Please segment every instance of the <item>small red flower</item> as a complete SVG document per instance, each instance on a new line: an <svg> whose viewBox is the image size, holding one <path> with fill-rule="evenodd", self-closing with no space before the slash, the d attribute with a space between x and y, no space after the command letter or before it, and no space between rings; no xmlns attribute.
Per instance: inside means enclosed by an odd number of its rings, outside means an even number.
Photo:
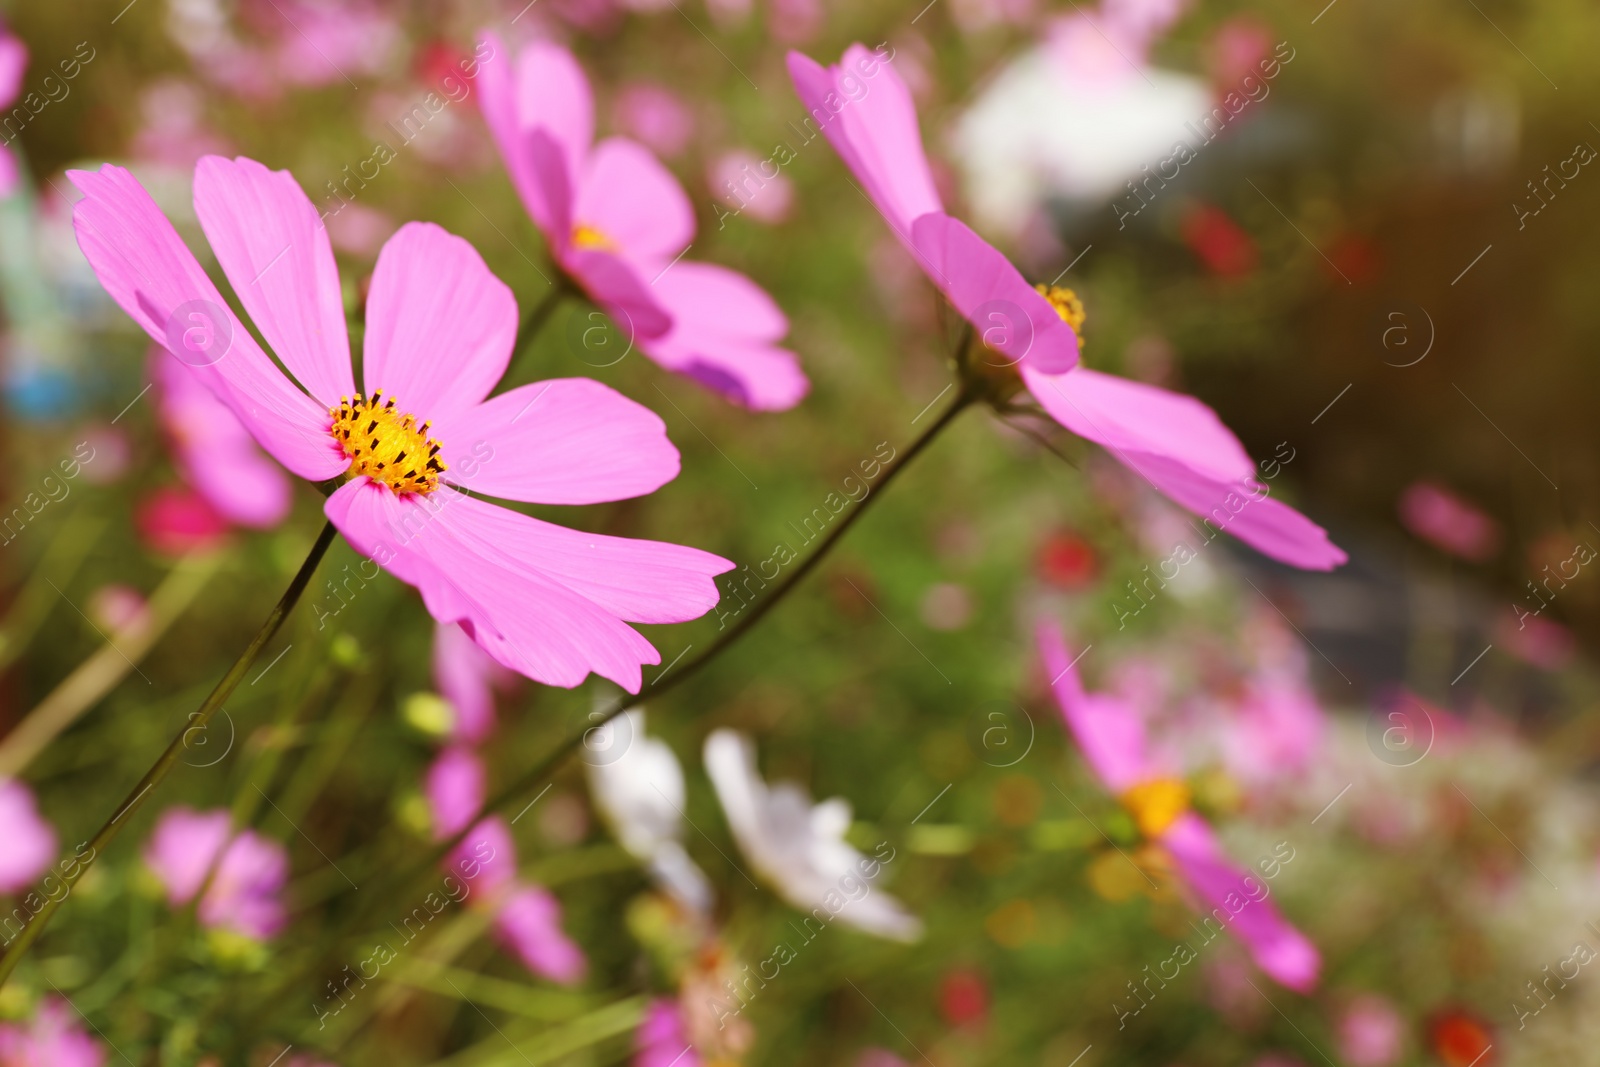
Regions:
<svg viewBox="0 0 1600 1067"><path fill-rule="evenodd" d="M1048 584L1065 590L1076 590L1085 587L1095 579L1098 571L1098 561L1093 547L1082 537L1072 531L1060 531L1050 535L1040 547L1036 562L1037 573Z"/></svg>
<svg viewBox="0 0 1600 1067"><path fill-rule="evenodd" d="M1184 242L1210 272L1221 277L1239 277L1254 272L1258 261L1258 251L1251 237L1223 211L1214 205L1199 203L1188 209L1181 222L1180 231Z"/></svg>
<svg viewBox="0 0 1600 1067"><path fill-rule="evenodd" d="M1492 1054L1493 1036L1487 1024L1475 1015L1461 1009L1451 1009L1438 1013L1429 1024L1429 1042L1437 1058L1448 1067L1492 1067L1496 1061Z"/></svg>
<svg viewBox="0 0 1600 1067"><path fill-rule="evenodd" d="M989 1007L989 992L983 979L975 971L959 970L947 974L941 984L939 997L941 1013L950 1026L963 1027L981 1025L987 1016Z"/></svg>

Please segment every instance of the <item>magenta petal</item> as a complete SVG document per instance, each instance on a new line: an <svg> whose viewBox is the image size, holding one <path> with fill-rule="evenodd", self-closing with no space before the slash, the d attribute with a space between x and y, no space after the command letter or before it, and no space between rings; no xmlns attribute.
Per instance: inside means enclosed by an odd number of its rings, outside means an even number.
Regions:
<svg viewBox="0 0 1600 1067"><path fill-rule="evenodd" d="M525 132L539 129L546 130L560 148L567 163L569 186L575 189L581 184L582 166L590 151L594 136L594 104L592 90L581 66L571 52L549 41L537 40L525 46L516 58L516 116L519 128Z"/></svg>
<svg viewBox="0 0 1600 1067"><path fill-rule="evenodd" d="M672 318L663 306L652 284L659 279L643 277L634 265L616 254L596 249L569 249L563 256L562 265L615 322L624 339L624 350L641 340L654 338L666 333L672 324Z"/></svg>
<svg viewBox="0 0 1600 1067"><path fill-rule="evenodd" d="M492 274L471 244L430 223L407 223L384 245L375 268L367 304L363 373L368 397L380 390L421 421L438 423L481 402L507 370L518 325L517 307L509 288Z"/></svg>
<svg viewBox="0 0 1600 1067"><path fill-rule="evenodd" d="M460 626L453 624L436 624L432 662L435 685L441 694L453 707L455 714L451 736L457 740L473 743L482 742L493 730L495 709L491 678L493 674L505 670L485 653Z"/></svg>
<svg viewBox="0 0 1600 1067"><path fill-rule="evenodd" d="M1107 695L1086 693L1077 674L1059 626L1049 622L1040 622L1036 629L1036 639L1044 665L1066 723L1090 767L1111 793L1120 793L1141 781L1160 776L1163 772L1149 756L1143 722L1136 709L1124 701Z"/></svg>
<svg viewBox="0 0 1600 1067"><path fill-rule="evenodd" d="M445 862L447 868L460 876L480 900L492 907L506 887L512 885L516 875L517 861L514 843L508 826L500 816L490 816L477 823L450 853Z"/></svg>
<svg viewBox="0 0 1600 1067"><path fill-rule="evenodd" d="M469 748L457 744L443 750L428 769L424 782L424 792L429 804L434 839L441 840L451 837L468 825L483 806L487 789L487 776L482 760Z"/></svg>
<svg viewBox="0 0 1600 1067"><path fill-rule="evenodd" d="M1330 541L1325 530L1291 507L1266 495L1270 487L1259 483L1224 483L1209 480L1186 467L1183 463L1165 457L1131 455L1123 459L1165 496L1204 519L1211 526L1235 537L1273 559L1301 569L1329 571L1347 561L1347 555Z"/></svg>
<svg viewBox="0 0 1600 1067"><path fill-rule="evenodd" d="M585 167L573 213L576 223L592 227L614 244L625 258L638 263L664 265L684 250L694 237L696 219L688 198L678 181L645 147L624 138L610 138L597 145Z"/></svg>
<svg viewBox="0 0 1600 1067"><path fill-rule="evenodd" d="M0 894L14 894L20 892L48 869L56 857L57 841L54 829L38 814L32 793L22 783L8 779L0 779Z"/></svg>
<svg viewBox="0 0 1600 1067"><path fill-rule="evenodd" d="M1317 983L1321 962L1317 948L1286 920L1265 894L1270 892L1266 882L1231 864L1222 852L1213 830L1198 816L1190 812L1180 817L1160 838L1161 845L1172 855L1179 873L1224 927L1244 944L1262 971L1284 986L1302 993L1310 992Z"/></svg>
<svg viewBox="0 0 1600 1067"><path fill-rule="evenodd" d="M532 972L557 982L571 984L582 978L587 968L586 960L580 948L566 936L560 926L561 910L558 901L543 887L528 885L515 888L501 907L495 921L496 931L501 941L509 946Z"/></svg>
<svg viewBox="0 0 1600 1067"><path fill-rule="evenodd" d="M645 354L665 368L693 377L742 405L757 410L785 410L800 402L811 386L793 353L774 344L786 334L789 322L768 294L744 275L712 264L678 262L658 279L655 288L674 319L672 329L660 338L641 343Z"/></svg>
<svg viewBox="0 0 1600 1067"><path fill-rule="evenodd" d="M1121 452L1167 456L1206 477L1223 483L1255 479L1255 467L1239 440L1207 405L1190 397L1081 367L1060 375L1041 372L1030 364L1023 367L1023 379L1036 400L1054 418L1073 433L1104 446L1132 466Z"/></svg>
<svg viewBox="0 0 1600 1067"><path fill-rule="evenodd" d="M13 1023L0 1024L0 1062L12 1067L103 1067L107 1057L107 1050L86 1032L79 1012L67 1002L53 997L41 1001L32 1020L26 1027Z"/></svg>
<svg viewBox="0 0 1600 1067"><path fill-rule="evenodd" d="M692 568L641 567L631 573L611 573L563 580L528 542L545 524L443 488L425 497L398 498L386 488L358 478L342 486L326 503L325 513L357 550L371 557L402 580L418 587L431 614L440 622L460 622L499 663L543 683L572 688L593 671L636 693L641 682L641 664L661 662L656 649L612 612L574 587L580 585L655 615L682 616L671 609L689 599L707 610L716 597L710 575L732 567L719 562L696 573ZM606 539L575 534L584 543L609 548ZM578 560L554 560L583 577ZM607 580L623 585L623 589L607 589ZM604 550L591 567L603 566Z"/></svg>
<svg viewBox="0 0 1600 1067"><path fill-rule="evenodd" d="M182 359L234 412L263 448L292 472L311 481L327 480L347 469L348 461L329 433L330 419L326 408L293 386L248 333L149 195L126 170L106 164L99 172L73 171L67 175L85 195L74 208L74 224L80 246L108 294L159 344L170 345L169 331L181 343L195 339Z"/></svg>
<svg viewBox="0 0 1600 1067"><path fill-rule="evenodd" d="M787 62L800 99L903 243L911 245L911 225L920 215L943 211L922 143L914 104L908 88L891 63L884 63L859 43L845 51L840 64L825 70L798 52L790 52Z"/></svg>
<svg viewBox="0 0 1600 1067"><path fill-rule="evenodd" d="M198 916L204 926L225 928L258 940L267 940L280 932L287 922L287 911L279 896L288 879L289 867L287 850L280 844L247 828L229 843L198 909Z"/></svg>
<svg viewBox="0 0 1600 1067"><path fill-rule="evenodd" d="M911 229L914 248L930 278L977 331L980 340L1004 363L1051 373L1070 371L1078 364L1079 342L1076 334L1041 294L1029 285L1009 260L960 221L938 212L917 218Z"/></svg>
<svg viewBox="0 0 1600 1067"><path fill-rule="evenodd" d="M548 236L551 228L551 213L546 189L527 151L527 132L518 119L516 80L510 53L502 39L495 34L485 34L480 38L479 51L488 47L491 58L481 65L475 95L516 190L533 219ZM566 163L561 161L563 184L571 184L566 172Z"/></svg>
<svg viewBox="0 0 1600 1067"><path fill-rule="evenodd" d="M265 529L276 525L286 517L291 507L291 486L283 470L263 455L256 443L234 415L190 370L161 346L151 346L150 373L157 387L160 416L173 442L177 463L185 478L217 512L234 524Z"/></svg>
<svg viewBox="0 0 1600 1067"><path fill-rule="evenodd" d="M198 812L183 806L176 806L163 812L143 853L144 862L165 887L169 905L176 906L186 903L199 891L212 861L228 839L230 820L228 811Z"/></svg>
<svg viewBox="0 0 1600 1067"><path fill-rule="evenodd" d="M326 408L336 407L340 399L355 392L339 277L326 228L304 191L287 171L272 171L252 159L206 156L197 163L194 181L194 205L202 227L229 282L268 345L305 389Z"/></svg>
<svg viewBox="0 0 1600 1067"><path fill-rule="evenodd" d="M665 423L650 410L591 378L568 378L537 382L515 388L481 404L437 420L434 431L444 446L440 455L447 467L446 480L480 494L543 504L587 504L620 500L651 493L676 477L680 468L679 454L666 435Z"/></svg>
<svg viewBox="0 0 1600 1067"><path fill-rule="evenodd" d="M27 48L23 41L6 29L0 27L0 108L9 107L20 94L29 57Z"/></svg>
<svg viewBox="0 0 1600 1067"><path fill-rule="evenodd" d="M20 163L15 153L8 147L0 146L0 199L8 197L17 189L21 179Z"/></svg>

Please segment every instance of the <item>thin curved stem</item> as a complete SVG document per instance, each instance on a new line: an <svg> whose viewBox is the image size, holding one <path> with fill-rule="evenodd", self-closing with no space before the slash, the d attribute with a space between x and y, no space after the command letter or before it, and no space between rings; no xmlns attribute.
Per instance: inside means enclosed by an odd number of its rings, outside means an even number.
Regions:
<svg viewBox="0 0 1600 1067"><path fill-rule="evenodd" d="M193 730L205 728L215 713L233 692L299 599L337 533L329 522L324 527L299 570L250 643L153 765L132 789L117 811L90 840L88 859L75 862L73 872L61 878L68 889L58 897L51 896L40 911L32 916L0 959L0 988L5 983L20 961L93 862L118 834L128 818L138 810L149 794L167 775L185 748L184 739Z"/></svg>
<svg viewBox="0 0 1600 1067"><path fill-rule="evenodd" d="M512 362L518 360L547 322L562 300L573 291L564 276L555 282L551 291L538 303L533 307L519 327L512 350Z"/></svg>

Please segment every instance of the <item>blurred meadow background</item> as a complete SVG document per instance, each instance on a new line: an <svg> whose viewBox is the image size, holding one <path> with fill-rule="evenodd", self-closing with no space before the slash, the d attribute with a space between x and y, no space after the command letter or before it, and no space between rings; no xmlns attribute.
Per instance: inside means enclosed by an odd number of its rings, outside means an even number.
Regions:
<svg viewBox="0 0 1600 1067"><path fill-rule="evenodd" d="M643 627L667 671L762 603L747 571L875 500L828 557L723 656L532 781L528 777L620 690L596 677L574 690L501 680L484 765L515 843L519 881L545 889L578 966L536 965L497 936L486 910L450 902L413 942L402 923L440 884L426 782L454 718L433 667L435 627L416 592L336 541L295 611L214 721L184 738L180 762L77 883L0 993L0 1065L187 1064L937 1065L1364 1067L1596 1064L1600 939L1600 692L1589 651L1600 634L1600 447L1596 244L1600 8L1580 0L1176 0L1141 5L1160 29L1133 55L1098 28L1130 4L1041 0L139 0L2 6L28 61L0 133L19 173L0 209L6 520L0 578L0 866L8 915L103 824L243 648L317 536L322 497L296 481L287 517L262 529L228 523L181 474L145 337L102 290L73 238L70 170L117 162L135 173L217 279L190 200L197 158L242 155L291 172L328 221L355 343L377 249L403 221L430 220L469 240L527 313L554 292L552 257L514 191L464 69L483 31L569 47L595 87L597 129L645 142L686 188L699 224L691 256L744 271L779 302L811 391L790 411L749 411L649 361L581 296L563 295L504 383L591 376L658 413L683 457L682 473L656 494L616 504L521 510L588 531L690 544L733 560L720 606L691 624ZM1221 537L1156 595L1142 582L1185 533L1185 516L1097 448L1031 416L967 410L877 500L869 471L903 455L948 400L961 328L822 137L808 137L784 59L795 48L827 64L853 42L887 46L912 93L943 200L1035 281L1070 285L1083 301L1086 366L1198 396L1237 432L1278 495L1327 529L1351 560L1333 573L1299 573ZM1089 688L1123 694L1237 864L1263 873L1274 905L1321 953L1318 981L1295 991L1262 974L1237 938L1195 936L1196 905L1128 809L1099 782L1065 728L1033 635L1039 616L1059 622ZM814 936L736 831L705 770L706 738L725 728L750 739L763 779L849 802L845 841L885 862L868 899L890 895L921 922L914 940L833 923ZM271 890L283 920L252 936L179 902L154 868L158 825L173 808L226 813L284 871ZM648 728L682 764L682 849L704 874L712 903L692 917L629 848L595 785ZM30 867L5 819L52 828L48 862ZM1244 101L1214 138L1194 131L1228 95Z"/></svg>

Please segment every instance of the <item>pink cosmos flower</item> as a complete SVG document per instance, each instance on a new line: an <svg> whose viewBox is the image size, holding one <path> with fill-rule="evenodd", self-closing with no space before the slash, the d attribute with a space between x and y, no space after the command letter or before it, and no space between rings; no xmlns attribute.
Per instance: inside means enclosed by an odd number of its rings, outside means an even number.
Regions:
<svg viewBox="0 0 1600 1067"><path fill-rule="evenodd" d="M288 854L282 845L247 829L230 839L230 814L225 810L198 812L180 805L162 813L144 853L144 861L165 887L169 905L176 907L188 903L199 892L214 861L217 869L197 911L203 926L221 928L261 941L275 936L287 923L286 910L280 896L289 874Z"/></svg>
<svg viewBox="0 0 1600 1067"><path fill-rule="evenodd" d="M0 779L0 894L15 894L26 888L48 869L57 855L57 839L54 830L38 813L32 793L23 783L9 779Z"/></svg>
<svg viewBox="0 0 1600 1067"><path fill-rule="evenodd" d="M29 57L25 44L0 22L0 111L7 111L20 94ZM8 146L0 145L0 198L10 196L20 182L21 172L17 157Z"/></svg>
<svg viewBox="0 0 1600 1067"><path fill-rule="evenodd" d="M1244 944L1260 970L1289 988L1305 993L1315 986L1320 968L1320 954L1309 940L1285 920L1267 897L1264 883L1225 858L1213 828L1187 807L1188 791L1167 765L1149 753L1142 722L1136 710L1114 696L1085 693L1058 626L1041 622L1036 638L1066 723L1094 774L1130 809L1144 834L1170 854L1176 871L1197 898L1211 908L1211 913Z"/></svg>
<svg viewBox="0 0 1600 1067"><path fill-rule="evenodd" d="M663 156L674 157L686 148L694 132L694 115L680 97L669 89L654 83L636 83L624 87L618 92L614 106L614 119L616 125Z"/></svg>
<svg viewBox="0 0 1600 1067"><path fill-rule="evenodd" d="M656 998L650 1002L634 1037L636 1053L631 1067L700 1067L704 1062L687 1037L687 1028L678 1002L668 998Z"/></svg>
<svg viewBox="0 0 1600 1067"><path fill-rule="evenodd" d="M455 490L545 504L589 504L651 493L677 474L680 460L658 416L603 385L581 378L537 382L485 399L508 365L517 324L516 301L467 242L429 224L409 223L385 244L374 270L367 305L363 393L355 388L338 278L329 241L310 200L291 176L249 160L206 157L196 169L195 204L202 227L242 303L303 393L258 346L146 192L126 170L113 166L68 175L86 196L75 206L75 227L82 250L110 295L159 343L183 347L179 361L227 405L268 453L291 472L312 481L346 478L324 505L327 517L357 550L419 590L436 620L460 623L497 662L546 684L573 687L593 671L637 693L643 664L661 662L657 650L626 622L666 623L698 618L719 600L713 576L734 566L722 558L684 546L570 531Z"/></svg>
<svg viewBox="0 0 1600 1067"><path fill-rule="evenodd" d="M0 1024L0 1067L102 1067L106 1060L106 1050L86 1032L76 1011L63 999L48 998L40 1004L31 1021L26 1026L13 1023Z"/></svg>
<svg viewBox="0 0 1600 1067"><path fill-rule="evenodd" d="M152 621L148 600L136 589L123 583L112 583L100 587L90 596L86 612L97 624L113 634L136 633L148 627Z"/></svg>
<svg viewBox="0 0 1600 1067"><path fill-rule="evenodd" d="M433 676L438 692L454 709L454 717L450 733L455 741L479 744L493 731L495 723L494 691L508 689L515 676L486 654L459 625L438 623L435 630L432 657Z"/></svg>
<svg viewBox="0 0 1600 1067"><path fill-rule="evenodd" d="M768 295L744 275L716 265L680 260L695 235L695 214L680 184L640 143L614 136L594 146L594 100L588 81L572 53L541 40L528 45L514 60L485 63L479 78L479 101L513 182L561 270L621 326L628 339L659 365L697 380L732 401L757 410L784 410L797 404L810 387L793 353L777 345L788 331L787 318ZM487 35L484 42L498 56L510 56L501 40Z"/></svg>
<svg viewBox="0 0 1600 1067"><path fill-rule="evenodd" d="M1402 493L1398 503L1399 518L1412 534L1445 552L1471 562L1485 562L1498 551L1501 541L1501 528L1493 518L1463 497L1436 483L1421 481L1411 485Z"/></svg>
<svg viewBox="0 0 1600 1067"><path fill-rule="evenodd" d="M474 905L493 912L496 937L533 972L565 985L576 981L586 972L586 961L581 950L560 928L560 903L545 889L516 879L516 850L508 825L496 815L480 821L449 854L445 868L461 875L473 893ZM429 770L424 787L433 816L434 839L444 839L458 832L481 807L486 791L486 772L480 759L464 746L445 749Z"/></svg>
<svg viewBox="0 0 1600 1067"><path fill-rule="evenodd" d="M1277 560L1307 569L1332 569L1347 558L1315 523L1270 496L1243 447L1209 407L1191 398L1092 370L1078 363L1082 308L1069 290L1030 287L1010 261L965 225L945 214L922 146L912 95L892 65L857 43L846 51L840 64L826 69L797 51L789 53L789 69L800 98L894 232L934 283L975 329L989 353L989 369L1020 373L1021 383L1050 416L1073 433L1100 444L1170 499Z"/></svg>
<svg viewBox="0 0 1600 1067"><path fill-rule="evenodd" d="M158 410L181 476L221 516L236 525L263 529L275 526L287 516L291 505L291 484L283 471L263 454L241 422L179 358L173 358L163 346L153 345L149 355L151 380L156 385Z"/></svg>
<svg viewBox="0 0 1600 1067"><path fill-rule="evenodd" d="M1389 1067L1400 1059L1407 1029L1406 1022L1392 1002L1377 994L1365 994L1353 1000L1338 1020L1338 1045L1341 1059L1353 1067Z"/></svg>
<svg viewBox="0 0 1600 1067"><path fill-rule="evenodd" d="M794 190L792 182L780 172L768 177L762 171L766 169L776 170L776 164L745 149L733 149L719 155L711 163L708 173L708 182L712 194L732 212L745 215L761 223L778 224L787 219L793 206Z"/></svg>

